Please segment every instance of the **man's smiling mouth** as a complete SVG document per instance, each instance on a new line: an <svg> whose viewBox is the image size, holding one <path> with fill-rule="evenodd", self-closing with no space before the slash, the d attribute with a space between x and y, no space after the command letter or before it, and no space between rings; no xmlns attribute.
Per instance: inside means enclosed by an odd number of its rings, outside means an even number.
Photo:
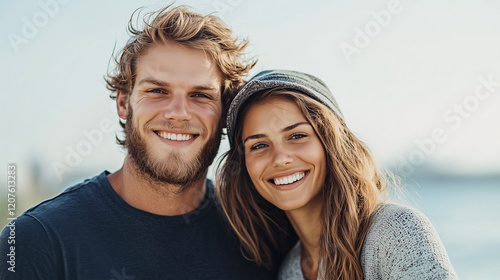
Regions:
<svg viewBox="0 0 500 280"><path fill-rule="evenodd" d="M155 131L156 134L163 138L168 140L181 141L187 141L197 136L197 134L182 134L170 133L159 131Z"/></svg>

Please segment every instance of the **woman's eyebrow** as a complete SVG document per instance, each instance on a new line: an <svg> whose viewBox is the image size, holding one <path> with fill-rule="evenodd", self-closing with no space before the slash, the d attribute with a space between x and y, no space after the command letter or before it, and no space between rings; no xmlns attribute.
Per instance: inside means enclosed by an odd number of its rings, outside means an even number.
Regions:
<svg viewBox="0 0 500 280"><path fill-rule="evenodd" d="M301 125L309 125L309 123L307 122L299 122L295 124L293 124L282 129L281 132L285 132L293 129ZM243 141L243 144L248 140L252 139L256 139L265 137L267 135L263 134L257 134L249 136Z"/></svg>
<svg viewBox="0 0 500 280"><path fill-rule="evenodd" d="M257 134L249 136L243 141L243 145L247 140L253 139L256 139L265 137L267 135L261 134Z"/></svg>
<svg viewBox="0 0 500 280"><path fill-rule="evenodd" d="M283 132L285 132L293 129L301 125L309 125L309 123L307 122L300 122L295 124L294 124L286 127L281 130Z"/></svg>

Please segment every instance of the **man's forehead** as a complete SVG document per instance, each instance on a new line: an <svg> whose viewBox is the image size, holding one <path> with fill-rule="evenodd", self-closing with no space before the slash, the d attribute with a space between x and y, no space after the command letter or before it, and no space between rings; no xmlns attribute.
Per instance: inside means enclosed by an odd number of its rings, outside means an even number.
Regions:
<svg viewBox="0 0 500 280"><path fill-rule="evenodd" d="M149 80L163 81L167 83L173 83L178 82L187 83L193 86L202 86L221 87L222 76L218 68L213 59L202 51L193 49L179 50L176 48L167 48L155 47L147 53L140 57L137 61L136 73L137 83L144 79Z"/></svg>
<svg viewBox="0 0 500 280"><path fill-rule="evenodd" d="M150 47L149 50L138 58L138 63L142 62L150 64L156 64L160 65L165 64L182 63L182 66L199 68L207 70L208 69L212 69L216 70L217 66L214 60L210 54L204 50L200 49L196 49L181 45L177 43L168 43L164 44L158 44Z"/></svg>

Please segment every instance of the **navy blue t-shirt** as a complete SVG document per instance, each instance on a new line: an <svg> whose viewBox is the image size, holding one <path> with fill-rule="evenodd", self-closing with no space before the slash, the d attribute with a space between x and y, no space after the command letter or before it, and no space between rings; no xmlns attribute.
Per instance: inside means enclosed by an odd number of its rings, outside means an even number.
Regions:
<svg viewBox="0 0 500 280"><path fill-rule="evenodd" d="M9 225L5 227L0 236L0 279L104 279L108 280L157 279L275 279L275 271L269 271L245 259L242 255L237 240L227 226L219 208L214 199L214 189L212 183L208 180L206 197L198 208L191 212L180 216L160 216L137 209L127 204L112 188L107 178L109 172L105 171L99 175L67 189L63 193L28 210ZM13 225L15 233L15 272L9 271L12 263L8 263L12 256L8 240Z"/></svg>

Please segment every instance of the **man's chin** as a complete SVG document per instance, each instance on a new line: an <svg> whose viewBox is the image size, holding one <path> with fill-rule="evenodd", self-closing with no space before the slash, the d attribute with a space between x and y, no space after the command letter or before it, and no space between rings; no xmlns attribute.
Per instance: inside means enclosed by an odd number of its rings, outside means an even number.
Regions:
<svg viewBox="0 0 500 280"><path fill-rule="evenodd" d="M194 156L190 156L183 154L174 153L162 158L149 157L149 162L145 165L139 166L142 173L146 173L147 176L158 183L164 183L181 186L185 185L189 185L203 178L207 172L208 168L204 170L199 170L202 168L199 159Z"/></svg>

